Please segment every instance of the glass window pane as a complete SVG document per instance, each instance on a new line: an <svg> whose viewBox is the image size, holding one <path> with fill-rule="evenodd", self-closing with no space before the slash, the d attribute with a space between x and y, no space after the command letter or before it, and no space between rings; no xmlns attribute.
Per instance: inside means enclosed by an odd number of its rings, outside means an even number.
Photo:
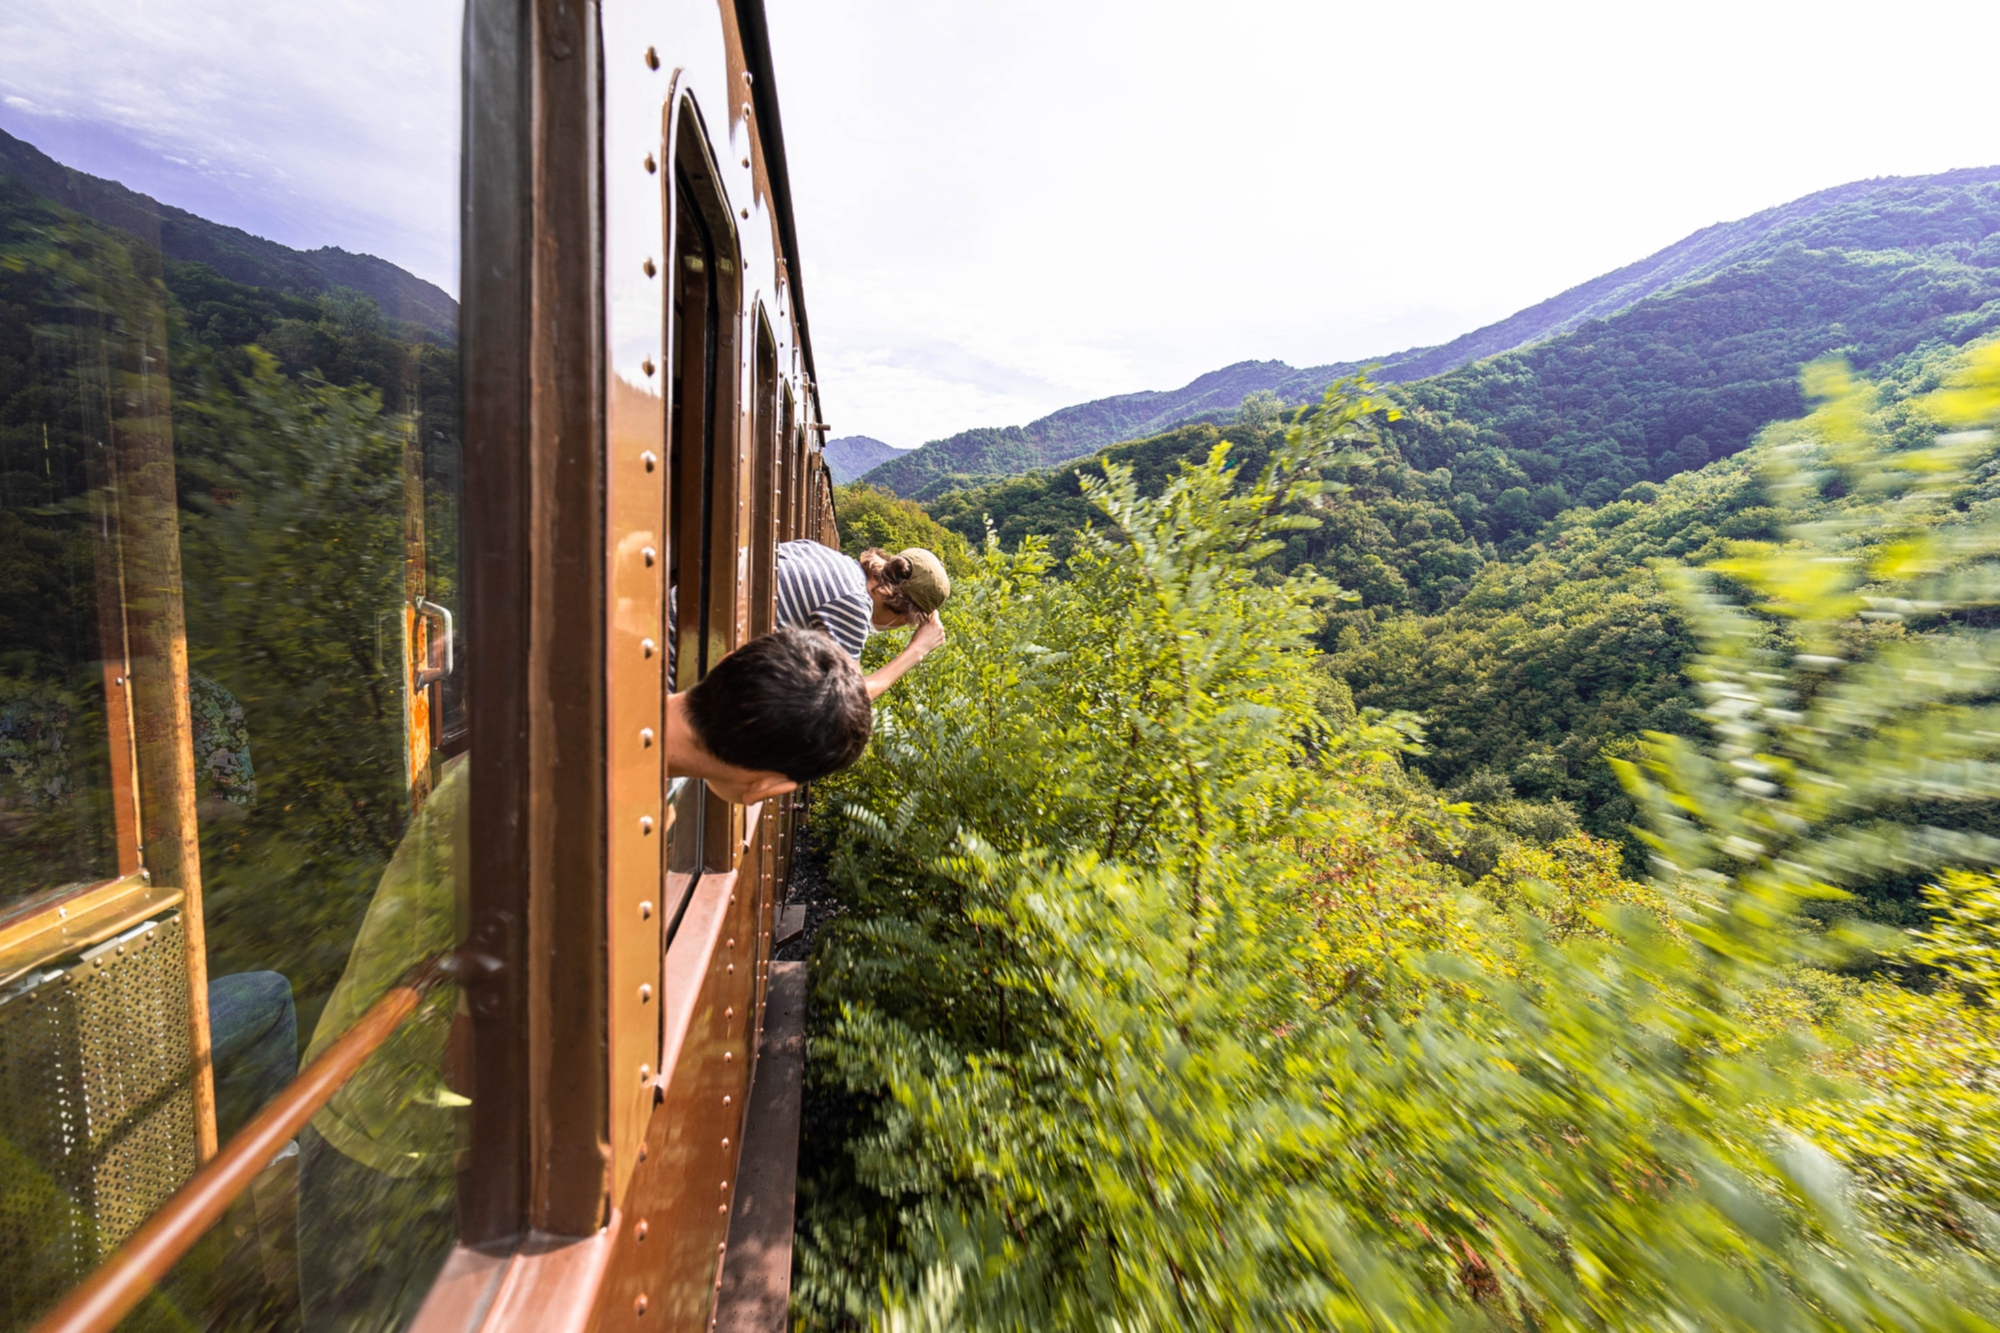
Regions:
<svg viewBox="0 0 2000 1333"><path fill-rule="evenodd" d="M461 7L456 0L363 0L324 6L50 0L0 18L0 25L0 425L0 1199L0 1328L26 1324L76 1282L410 970L452 946L461 929L466 727L459 535L461 471L457 288ZM439 985L153 1298L193 1327L395 1327L415 1308L449 1245L466 1076L457 992Z"/></svg>

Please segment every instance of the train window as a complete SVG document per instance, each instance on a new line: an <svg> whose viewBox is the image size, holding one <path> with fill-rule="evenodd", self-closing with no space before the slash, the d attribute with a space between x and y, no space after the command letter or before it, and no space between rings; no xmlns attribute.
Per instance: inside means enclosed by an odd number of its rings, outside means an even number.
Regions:
<svg viewBox="0 0 2000 1333"><path fill-rule="evenodd" d="M289 1095L298 1070L415 995L366 1060L152 1294L150 1321L180 1327L392 1327L417 1306L449 1248L467 1074L458 994L432 965L459 938L468 754L459 532L463 478L457 334L460 10L451 0L424 0L369 23L256 22L254 41L218 42L44 12L33 62L14 62L0 128L0 793L0 1257L0 1327L25 1326L71 1289L258 1114ZM198 3L178 28L199 35L248 21L239 7Z"/></svg>
<svg viewBox="0 0 2000 1333"><path fill-rule="evenodd" d="M746 479L751 495L749 557L751 579L749 632L752 637L771 631L775 622L775 557L778 538L777 515L777 351L770 325L760 312L757 321L750 456L752 462Z"/></svg>
<svg viewBox="0 0 2000 1333"><path fill-rule="evenodd" d="M735 545L738 459L735 412L738 267L733 235L691 102L682 102L674 178L674 288L669 323L671 340L670 425L673 542L677 629L675 689L687 688L737 642Z"/></svg>
<svg viewBox="0 0 2000 1333"><path fill-rule="evenodd" d="M790 540L800 535L795 513L798 478L798 468L795 432L795 399L791 384L785 383L781 392L779 419L779 464L778 475L780 540Z"/></svg>
<svg viewBox="0 0 2000 1333"><path fill-rule="evenodd" d="M748 594L738 557L748 524L742 475L746 466L737 418L740 304L740 263L735 234L701 121L690 99L682 99L675 114L673 241L675 283L669 320L672 378L669 388L676 643L675 689L685 689L745 638ZM700 808L702 864L725 865L739 819L720 801L691 793L687 799ZM677 817L676 861L688 854L687 820Z"/></svg>

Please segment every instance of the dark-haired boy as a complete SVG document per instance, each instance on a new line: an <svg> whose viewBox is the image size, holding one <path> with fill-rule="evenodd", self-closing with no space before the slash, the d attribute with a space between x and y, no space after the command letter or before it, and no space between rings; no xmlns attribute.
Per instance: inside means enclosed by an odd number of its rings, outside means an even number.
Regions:
<svg viewBox="0 0 2000 1333"><path fill-rule="evenodd" d="M704 779L710 791L727 802L749 805L783 794L853 763L865 749L871 730L872 715L866 685L854 660L825 632L782 627L739 648L722 659L693 688L667 698L667 765L669 776Z"/></svg>

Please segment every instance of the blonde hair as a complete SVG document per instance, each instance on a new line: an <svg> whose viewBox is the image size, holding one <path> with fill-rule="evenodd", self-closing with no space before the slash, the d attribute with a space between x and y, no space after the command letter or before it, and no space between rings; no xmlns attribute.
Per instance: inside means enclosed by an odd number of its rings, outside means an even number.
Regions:
<svg viewBox="0 0 2000 1333"><path fill-rule="evenodd" d="M881 587L888 593L884 603L885 609L898 614L909 614L918 609L901 590L901 585L913 575L914 568L910 560L900 555L892 555L879 548L868 548L860 553L856 558L870 584Z"/></svg>

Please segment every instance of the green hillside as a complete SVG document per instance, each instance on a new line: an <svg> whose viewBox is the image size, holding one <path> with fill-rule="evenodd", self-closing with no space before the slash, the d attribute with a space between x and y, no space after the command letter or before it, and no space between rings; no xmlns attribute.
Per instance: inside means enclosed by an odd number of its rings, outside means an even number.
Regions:
<svg viewBox="0 0 2000 1333"><path fill-rule="evenodd" d="M380 258L329 246L305 252L160 202L116 182L63 166L28 142L0 131L0 177L11 177L25 192L47 199L98 224L149 242L170 262L202 265L234 283L307 298L347 291L363 294L392 322L448 342L457 338L457 304L444 290Z"/></svg>
<svg viewBox="0 0 2000 1333"><path fill-rule="evenodd" d="M1730 457L1661 482L1636 481L1617 500L1593 507L1560 501L1546 520L1539 511L1558 481L1531 493L1519 521L1453 486L1475 473L1471 467L1422 469L1407 461L1413 442L1474 439L1485 429L1423 408L1415 386L1388 392L1416 405L1384 431L1383 445L1329 472L1348 489L1321 502L1318 529L1293 534L1265 567L1271 578L1313 570L1333 577L1359 599L1328 614L1318 639L1359 706L1415 711L1426 719L1427 747L1411 764L1439 787L1479 799L1561 803L1589 833L1625 842L1635 867L1640 853L1627 831L1636 816L1607 763L1647 731L1686 732L1694 702L1682 670L1694 646L1649 563L1663 557L1694 563L1719 557L1729 541L1770 539L1775 515L1745 459ZM1242 476L1253 475L1283 427L1199 425L1116 447L1070 467L942 496L927 507L942 524L970 538L982 537L987 522L1010 550L1029 534L1045 536L1058 563L1070 556L1088 511L1078 483L1109 459L1131 465L1143 491L1156 492L1178 464L1228 440ZM1948 344L1929 346L1877 366L1877 377L1895 401L1934 386L1958 350ZM1464 402L1498 379L1496 363L1528 359L1520 354L1433 381L1470 383ZM1898 886L1875 910L1893 918L1910 886ZM1462 445L1458 460L1478 460L1480 445ZM1668 301L1707 299L1695 288ZM1795 378L1781 387L1796 402Z"/></svg>

